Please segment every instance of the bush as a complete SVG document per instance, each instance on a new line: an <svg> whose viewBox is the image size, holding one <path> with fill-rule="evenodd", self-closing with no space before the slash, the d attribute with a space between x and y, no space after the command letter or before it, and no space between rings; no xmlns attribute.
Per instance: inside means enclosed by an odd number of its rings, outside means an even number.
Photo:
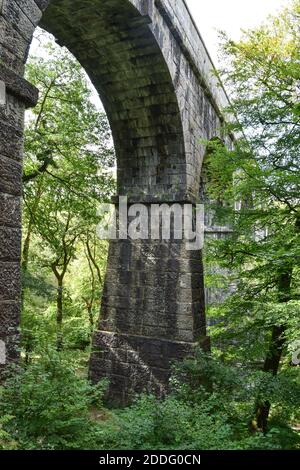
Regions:
<svg viewBox="0 0 300 470"><path fill-rule="evenodd" d="M201 404L196 408L171 396L162 401L150 396L143 396L133 405L126 409L116 412L114 418L108 427L103 428L103 448L118 449L168 450L227 449L231 448L231 441L233 437L233 432L231 427L221 415L210 416L205 404Z"/></svg>
<svg viewBox="0 0 300 470"><path fill-rule="evenodd" d="M257 394L262 391L262 383L265 378L265 374L235 366L229 366L198 350L195 357L176 367L172 381L172 392L163 400L158 400L154 397L145 395L138 398L133 405L123 410L115 411L113 418L108 422L99 424L102 429L102 449L196 450L289 449L299 447L299 434L295 432L287 425L281 424L288 422L285 415L281 421L283 407L274 406L275 412L270 424L270 430L267 435L250 433L248 424L252 415ZM282 398L283 391L288 399L285 405L293 414L295 393L292 393L293 381L279 378L273 394L267 396L274 400L276 396ZM291 398L286 392L289 383ZM282 386L286 380L285 391Z"/></svg>
<svg viewBox="0 0 300 470"><path fill-rule="evenodd" d="M13 416L13 420L6 423L5 428L19 443L20 448L31 449L81 449L89 446L93 435L93 424L89 417L89 408L93 405L101 406L101 400L104 389L103 383L94 387L84 378L77 377L73 366L63 356L53 351L49 352L42 351L39 360L15 374L8 380L2 390L0 404L0 413Z"/></svg>
<svg viewBox="0 0 300 470"><path fill-rule="evenodd" d="M3 426L7 425L13 418L14 417L7 415L5 415L0 417L0 450L13 450L17 449L17 444L12 438L10 434L3 429Z"/></svg>
<svg viewBox="0 0 300 470"><path fill-rule="evenodd" d="M170 394L162 401L150 395L141 395L130 407L108 411L103 407L102 398L106 384L92 386L82 375L82 362L69 352L62 353L41 351L39 357L26 368L15 373L6 383L1 392L0 411L0 448L47 449L135 450L215 450L294 449L299 448L299 434L287 425L286 411L275 402L274 413L270 422L270 430L267 435L250 433L248 425L257 393L263 390L260 374L247 372L239 367L229 367L209 356L199 352L195 358L184 362L181 366L176 368L172 382L173 388ZM285 409L294 408L296 394L290 390L290 397L287 392L293 381L285 376L285 396L289 399ZM274 390L277 397L280 382L264 392L270 395Z"/></svg>
<svg viewBox="0 0 300 470"><path fill-rule="evenodd" d="M140 397L135 404L128 408L115 413L114 420L102 430L106 448L139 449L217 450L284 449L299 448L300 436L287 424L295 418L299 397L299 378L294 370L284 371L271 381L265 373L236 365L225 364L210 355L198 350L194 358L185 361L174 368L171 394L161 401L149 396ZM254 434L249 431L249 424L258 394L272 401L272 413L269 432L265 435L260 433ZM265 387L266 382L273 386Z"/></svg>

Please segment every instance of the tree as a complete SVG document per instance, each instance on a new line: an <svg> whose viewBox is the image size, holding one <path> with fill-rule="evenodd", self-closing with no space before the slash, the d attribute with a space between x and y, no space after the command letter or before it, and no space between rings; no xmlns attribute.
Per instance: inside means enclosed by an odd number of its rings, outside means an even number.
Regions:
<svg viewBox="0 0 300 470"><path fill-rule="evenodd" d="M216 207L219 217L231 223L233 234L226 239L212 242L207 257L233 273L229 282L234 282L237 286L235 294L229 297L224 304L214 310L214 315L218 314L219 318L215 331L223 332L231 343L229 350L244 362L261 363L262 369L270 377L276 377L284 357L299 333L300 212L299 146L300 142L300 46L300 1L296 0L276 18L270 18L268 24L246 33L240 42L234 42L225 37L224 56L227 65L221 73L231 92L232 106L228 111L237 118L227 126L227 131L235 132L238 136L234 150L227 150L218 143L209 143L213 150L208 157L209 189L212 199L227 201L222 208ZM257 396L252 427L266 432L271 405L267 391L264 387Z"/></svg>
<svg viewBox="0 0 300 470"><path fill-rule="evenodd" d="M95 283L100 281L100 271L93 253L87 233L96 232L97 216L97 205L104 200L108 200L115 186L114 178L105 171L114 165L114 154L109 126L105 114L97 109L91 101L91 90L80 64L66 50L53 46L51 42L46 48L47 58L32 58L27 67L27 78L41 91L38 106L29 114L26 127L24 183L24 208L25 232L22 263L24 275L28 270L32 235L36 237L40 252L32 255L39 260L41 265L50 269L55 277L57 288L56 304L57 334L57 348L62 349L62 331L65 276L77 253L80 240L84 237L89 260L98 273L94 283L93 292L95 293ZM93 243L98 244L94 236Z"/></svg>

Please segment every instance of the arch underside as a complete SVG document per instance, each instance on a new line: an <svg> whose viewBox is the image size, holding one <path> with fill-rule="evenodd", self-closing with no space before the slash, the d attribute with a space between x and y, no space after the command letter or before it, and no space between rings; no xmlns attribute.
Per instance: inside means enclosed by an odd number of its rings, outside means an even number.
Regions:
<svg viewBox="0 0 300 470"><path fill-rule="evenodd" d="M175 195L183 191L185 184L185 156L181 117L173 84L166 62L149 26L151 20L147 14L143 16L129 1L107 0L63 0L53 0L44 14L41 25L55 36L60 44L66 46L80 62L90 77L100 96L110 122L117 156L118 176L118 192L139 201L146 200L173 200Z"/></svg>

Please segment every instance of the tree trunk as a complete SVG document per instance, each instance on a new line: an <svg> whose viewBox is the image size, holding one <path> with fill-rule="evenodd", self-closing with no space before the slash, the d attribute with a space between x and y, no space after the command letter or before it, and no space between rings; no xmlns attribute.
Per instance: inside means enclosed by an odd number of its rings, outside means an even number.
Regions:
<svg viewBox="0 0 300 470"><path fill-rule="evenodd" d="M264 364L263 371L267 373L272 373L273 376L276 376L279 370L282 355L285 343L284 332L285 334L285 325L273 326L271 338L266 358ZM271 408L271 403L267 400L258 399L256 403L255 418L252 422L252 429L256 431L261 431L265 434L267 432L269 416ZM280 275L278 283L278 298L279 302L288 302L291 298L290 294L292 275L292 267L288 267L287 270Z"/></svg>
<svg viewBox="0 0 300 470"><path fill-rule="evenodd" d="M89 321L90 325L90 331L91 337L92 337L94 329L94 325L93 310L92 306L91 304L88 308Z"/></svg>
<svg viewBox="0 0 300 470"><path fill-rule="evenodd" d="M39 189L33 208L33 210L30 216L28 224L27 233L24 242L22 253L22 259L21 263L22 273L23 277L27 273L28 269L29 258L31 238L34 224L34 219L35 215L40 199L40 191ZM23 331L22 336L22 344L25 351L25 364L29 365L30 361L30 354L33 350L33 343L34 339L32 333L27 332L26 336ZM24 308L25 295L24 282L24 278L23 280L21 290L21 312Z"/></svg>
<svg viewBox="0 0 300 470"><path fill-rule="evenodd" d="M22 270L24 273L27 272L29 259L30 245L32 232L34 224L34 222L37 210L39 205L42 192L42 182L38 188L37 192L30 216L28 224L27 234L26 235L23 247L22 256Z"/></svg>
<svg viewBox="0 0 300 470"><path fill-rule="evenodd" d="M57 351L61 351L63 348L63 333L62 329L63 323L63 279L58 277L57 282L58 280L57 295L57 312L56 316L57 330Z"/></svg>
<svg viewBox="0 0 300 470"><path fill-rule="evenodd" d="M23 273L27 272L28 268L29 254L31 237L32 225L32 220L30 220L28 226L28 228L25 240L24 241L23 249L22 254L22 269Z"/></svg>
<svg viewBox="0 0 300 470"><path fill-rule="evenodd" d="M272 373L274 377L277 375L279 368L283 350L285 342L284 336L285 328L284 326L274 326L272 330L272 334L266 359L264 364L263 371L267 373ZM256 405L255 420L255 424L256 430L259 430L265 433L267 432L268 422L270 412L271 408L271 403L267 400L258 400Z"/></svg>

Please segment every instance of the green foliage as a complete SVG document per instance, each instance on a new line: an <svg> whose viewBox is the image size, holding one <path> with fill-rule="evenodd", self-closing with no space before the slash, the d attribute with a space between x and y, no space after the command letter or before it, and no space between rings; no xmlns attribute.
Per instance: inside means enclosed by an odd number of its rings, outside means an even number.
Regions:
<svg viewBox="0 0 300 470"><path fill-rule="evenodd" d="M39 359L27 368L21 370L6 382L1 394L0 411L14 417L5 426L18 442L19 448L32 449L78 449L87 447L93 433L93 425L90 421L89 414L89 406L101 406L101 398L105 388L103 384L93 387L83 378L76 376L74 365L69 357L65 358L61 355L50 350L49 351L41 350Z"/></svg>
<svg viewBox="0 0 300 470"><path fill-rule="evenodd" d="M14 416L4 415L0 417L0 451L5 450L16 450L17 448L17 443L14 441L9 433L2 428L6 426L12 421L13 417Z"/></svg>
<svg viewBox="0 0 300 470"><path fill-rule="evenodd" d="M142 395L128 408L108 411L102 406L102 397L107 383L92 387L81 372L83 364L71 354L42 350L33 363L8 380L2 390L0 402L0 413L10 414L2 419L1 441L6 447L18 445L20 449L93 449L102 450L125 449L161 450L172 449L176 450L279 449L287 449L298 448L300 444L299 434L284 424L287 417L279 409L273 418L267 435L253 435L246 424L250 408L254 404L257 382L261 379L253 374L249 376L247 371L227 366L200 351L195 358L177 366L172 381L173 391L163 400L159 400L152 396ZM290 407L299 408L299 386L291 391L289 382L285 391L289 393ZM267 383L266 393L276 396L278 391L276 387Z"/></svg>
<svg viewBox="0 0 300 470"><path fill-rule="evenodd" d="M117 413L111 426L106 431L105 447L110 448L135 449L154 449L158 450L171 449L193 450L198 449L228 449L232 446L233 432L231 427L221 415L211 415L209 406L205 403L201 403L196 406L192 406L184 401L180 400L173 396L169 396L161 402L150 396L144 396L139 399L136 404L123 411Z"/></svg>
<svg viewBox="0 0 300 470"><path fill-rule="evenodd" d="M217 404L215 410L224 411L234 424L239 420L238 415L242 416L241 425L245 425L251 416L251 412L254 408L257 395L260 393L262 399L272 401L274 408L272 418L284 422L291 422L299 420L300 398L300 378L296 368L283 369L276 377L248 365L237 364L233 365L224 360L216 359L216 355L204 353L199 349L194 359L186 360L176 371L173 381L177 396L191 404L201 402L201 400L213 401Z"/></svg>
<svg viewBox="0 0 300 470"><path fill-rule="evenodd" d="M217 283L231 293L221 305L212 305L209 314L213 321L210 330L214 345L218 345L220 355L229 362L241 364L250 370L263 369L268 375L258 388L258 397L265 395L265 403L271 401L276 409L280 397L284 401L282 390L286 390L285 381L289 382L292 390L296 369L290 367L293 347L299 337L300 323L299 308L300 237L299 118L300 37L299 20L300 2L296 0L276 18L270 18L268 23L257 29L245 33L240 42L234 42L225 37L223 49L225 66L222 75L231 93L232 105L229 111L233 119L226 129L235 132L237 137L234 148L227 148L216 141L209 143L209 150L205 164L208 177L207 191L220 220L231 227L231 234L218 240L208 240L206 248L206 265L220 268L216 277L216 269L208 269L209 286ZM270 398L266 392L266 388L277 390ZM282 371L278 380L271 377L277 375L281 365ZM222 205L216 205L212 202L222 200Z"/></svg>
<svg viewBox="0 0 300 470"><path fill-rule="evenodd" d="M131 406L123 410L115 411L113 417L108 421L99 424L102 428L102 449L200 450L284 449L295 448L300 445L300 438L298 434L284 424L283 415L279 413L272 422L267 435L258 434L254 436L250 431L247 422L249 415L249 411L254 405L256 391L260 378L242 369L227 366L198 350L196 358L186 361L181 365L176 367L176 371L172 380L173 390L165 399L160 401L151 396L142 396ZM296 408L299 403L299 383L290 394L291 401L290 406ZM273 391L275 396L277 392L275 387Z"/></svg>
<svg viewBox="0 0 300 470"><path fill-rule="evenodd" d="M105 113L97 108L92 101L91 87L81 66L67 50L59 47L50 38L41 56L31 57L27 65L27 77L40 91L39 104L27 114L25 133L24 192L23 230L24 236L22 264L23 268L23 313L22 317L23 343L27 359L37 346L55 340L56 335L57 347L84 348L89 345L99 307L102 290L102 277L105 267L107 246L96 238L97 214L98 203L110 197L115 187L115 181L110 170L114 165L115 159L110 130ZM76 282L81 283L80 297L72 287Z"/></svg>

